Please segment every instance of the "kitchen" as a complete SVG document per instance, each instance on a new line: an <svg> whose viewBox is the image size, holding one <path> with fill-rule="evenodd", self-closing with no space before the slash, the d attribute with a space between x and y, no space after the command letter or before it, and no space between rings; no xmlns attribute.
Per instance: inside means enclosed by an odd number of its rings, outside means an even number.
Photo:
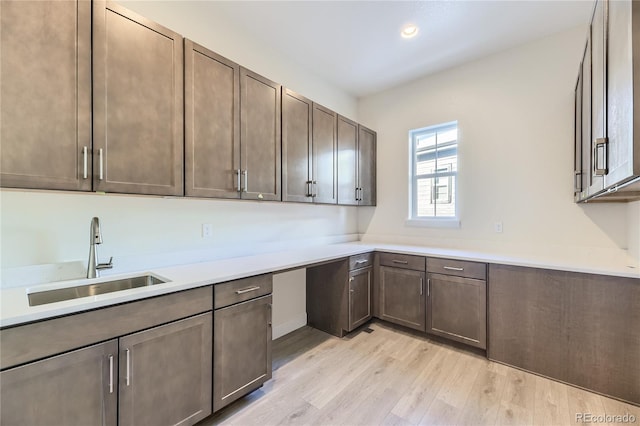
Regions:
<svg viewBox="0 0 640 426"><path fill-rule="evenodd" d="M551 33L409 82L358 98L330 83L276 47L257 38L248 28L230 18L248 10L223 3L121 2L125 7L326 107L377 132L377 206L341 206L185 197L157 197L85 192L2 189L2 287L9 289L81 277L87 266L87 233L92 216L100 217L103 238L97 262L106 262L113 255L113 269L102 271L105 277L221 259L238 259L242 256L269 255L275 270L289 269L273 277L273 338L285 335L307 324L306 279L304 249L321 251L326 244L360 242L367 247L409 246L425 256L446 257L574 271L636 278L640 257L640 202L575 204L571 188L573 181L574 91L592 5L587 6L583 24ZM408 131L457 120L460 127L459 228L420 227L407 222L410 196ZM275 12L276 5L254 5L250 17ZM99 299L95 308L123 302L127 296ZM212 237L203 237L203 225L212 224ZM219 272L206 271L213 283ZM288 252L285 260L273 253ZM501 232L495 232L497 222L504 226ZM630 347L628 357L639 356ZM3 318L9 308L2 304ZM1 112L10 111L5 102Z"/></svg>

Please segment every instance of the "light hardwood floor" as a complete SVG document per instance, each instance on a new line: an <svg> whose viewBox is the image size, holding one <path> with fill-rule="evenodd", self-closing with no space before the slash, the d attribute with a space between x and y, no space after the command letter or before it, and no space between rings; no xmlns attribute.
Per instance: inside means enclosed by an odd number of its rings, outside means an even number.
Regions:
<svg viewBox="0 0 640 426"><path fill-rule="evenodd" d="M490 361L482 356L428 339L380 322L373 322L367 327L374 332L369 333L362 329L340 339L306 326L273 342L273 378L261 388L203 421L199 426L221 425L415 425L419 424L442 425L561 425L584 424L576 421L576 413L590 413L594 415L623 415L627 413L635 415L635 425L640 425L640 408Z"/></svg>

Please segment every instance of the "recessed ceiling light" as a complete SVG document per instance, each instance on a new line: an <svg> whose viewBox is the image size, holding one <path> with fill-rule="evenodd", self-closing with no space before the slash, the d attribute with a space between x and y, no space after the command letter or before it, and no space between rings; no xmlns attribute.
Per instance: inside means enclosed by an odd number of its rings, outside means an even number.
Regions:
<svg viewBox="0 0 640 426"><path fill-rule="evenodd" d="M412 38L416 36L418 32L418 28L416 25L410 24L404 27L401 32L401 36L404 38Z"/></svg>

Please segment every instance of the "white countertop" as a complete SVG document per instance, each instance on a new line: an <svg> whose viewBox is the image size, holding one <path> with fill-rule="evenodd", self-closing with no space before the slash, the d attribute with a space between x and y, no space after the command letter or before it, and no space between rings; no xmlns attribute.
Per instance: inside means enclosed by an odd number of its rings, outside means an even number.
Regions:
<svg viewBox="0 0 640 426"><path fill-rule="evenodd" d="M161 268L88 280L64 281L27 287L0 289L0 327L15 325L131 301L135 300L266 273L299 268L312 264L341 258L374 250L493 263L618 276L640 279L640 267L628 257L613 256L609 258L605 257L550 253L531 253L509 254L494 252L486 252L378 243L346 243L328 245L242 257ZM103 282L143 274L152 274L165 279L167 283L30 307L27 294L34 292Z"/></svg>

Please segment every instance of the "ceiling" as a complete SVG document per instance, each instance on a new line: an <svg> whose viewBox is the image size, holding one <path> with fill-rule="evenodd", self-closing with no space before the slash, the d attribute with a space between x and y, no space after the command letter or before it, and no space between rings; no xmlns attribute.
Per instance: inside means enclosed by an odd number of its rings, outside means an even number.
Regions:
<svg viewBox="0 0 640 426"><path fill-rule="evenodd" d="M442 0L438 1L223 1L215 2L216 13L223 14L240 29L267 43L292 60L315 72L329 82L355 97L360 97L381 91L428 74L433 73L573 27L587 24L593 3L589 0L559 1L524 1ZM407 40L400 37L400 29L407 23L417 24L421 30L415 38Z"/></svg>

